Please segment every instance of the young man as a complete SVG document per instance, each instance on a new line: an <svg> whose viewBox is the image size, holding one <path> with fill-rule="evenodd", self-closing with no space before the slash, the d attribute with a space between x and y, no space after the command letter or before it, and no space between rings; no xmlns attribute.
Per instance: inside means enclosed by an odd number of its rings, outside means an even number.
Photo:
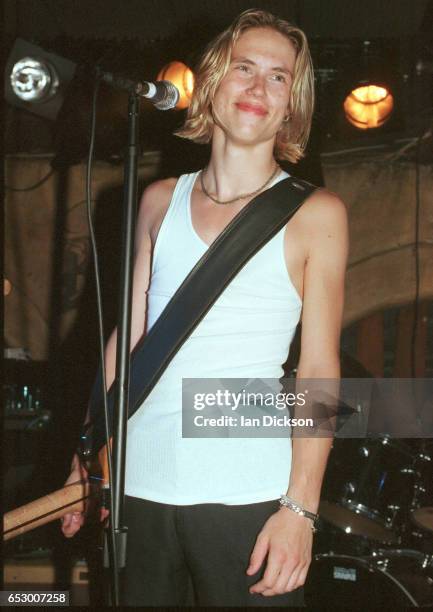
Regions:
<svg viewBox="0 0 433 612"><path fill-rule="evenodd" d="M287 438L183 439L181 433L181 378L279 378L298 322L302 316L301 354L296 375L301 378L339 378L339 344L347 250L347 223L345 206L334 194L318 189L287 224L236 276L173 359L149 397L128 422L126 481L126 523L129 529L124 603L131 605L185 605L190 584L198 605L244 606L299 605L311 557L312 520L277 502L283 492L309 513L317 514L321 485L331 441L324 438ZM285 177L274 158L298 161L307 142L313 108L313 72L305 35L298 29L264 11L246 11L210 45L197 71L194 95L182 136L198 142L212 141L210 164L199 173L156 182L146 189L141 202L136 237L131 346L150 329L181 282L213 241L252 197ZM114 380L116 332L112 334L106 349L108 386ZM63 533L70 538L81 527L83 516L69 514L63 518ZM79 479L80 467L76 456L68 482Z"/></svg>

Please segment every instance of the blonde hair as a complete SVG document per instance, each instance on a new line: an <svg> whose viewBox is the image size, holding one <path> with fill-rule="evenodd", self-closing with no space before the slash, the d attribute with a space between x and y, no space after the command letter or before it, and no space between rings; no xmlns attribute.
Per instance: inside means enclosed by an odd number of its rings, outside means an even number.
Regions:
<svg viewBox="0 0 433 612"><path fill-rule="evenodd" d="M247 10L239 15L232 25L215 38L207 48L196 71L194 91L184 126L175 133L179 136L200 143L208 143L212 137L214 122L212 115L212 102L220 82L227 72L231 59L232 49L242 33L252 28L271 28L287 37L296 49L296 57L290 101L290 119L283 124L276 137L274 154L276 158L296 163L303 155L309 137L314 106L314 73L307 40L303 31L298 28L266 11L258 10Z"/></svg>

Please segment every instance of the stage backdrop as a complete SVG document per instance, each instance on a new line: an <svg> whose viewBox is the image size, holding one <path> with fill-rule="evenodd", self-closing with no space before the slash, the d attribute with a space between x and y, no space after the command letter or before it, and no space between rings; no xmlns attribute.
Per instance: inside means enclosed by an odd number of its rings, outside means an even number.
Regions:
<svg viewBox="0 0 433 612"><path fill-rule="evenodd" d="M5 338L7 346L26 348L34 360L47 360L50 348L64 341L72 332L80 308L82 292L89 274L90 250L85 205L85 165L77 165L54 173L37 188L29 191L6 191L5 277L12 283L9 293L5 298ZM411 163L380 163L376 161L339 165L324 160L323 166L327 187L340 195L347 205L349 213L351 242L347 281L344 325L348 325L376 311L413 301L415 291L415 231L416 185L415 166ZM433 257L433 175L430 167L422 166L420 170L420 219L419 223L420 299L433 297L433 275L430 270ZM50 172L50 158L33 155L7 158L5 172L7 186L20 189L33 185ZM121 231L119 226L123 167L97 162L94 167L93 196L97 207L104 207L104 194L112 192L118 200L118 209L109 228L113 235ZM140 160L140 178L143 183L158 175L158 153L149 153ZM63 244L53 238L60 233L63 237Z"/></svg>

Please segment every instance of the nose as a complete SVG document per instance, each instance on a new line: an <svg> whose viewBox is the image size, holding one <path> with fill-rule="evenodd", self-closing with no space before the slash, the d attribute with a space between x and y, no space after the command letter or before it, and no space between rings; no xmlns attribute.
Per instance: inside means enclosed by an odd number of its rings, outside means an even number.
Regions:
<svg viewBox="0 0 433 612"><path fill-rule="evenodd" d="M262 96L265 91L265 80L263 75L256 73L253 77L250 83L247 91L252 95L257 96Z"/></svg>

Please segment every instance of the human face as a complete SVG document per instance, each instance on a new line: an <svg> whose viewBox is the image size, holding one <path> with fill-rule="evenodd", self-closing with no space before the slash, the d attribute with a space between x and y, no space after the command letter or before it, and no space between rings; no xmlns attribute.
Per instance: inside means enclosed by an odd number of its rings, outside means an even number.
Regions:
<svg viewBox="0 0 433 612"><path fill-rule="evenodd" d="M272 28L251 28L242 34L234 46L228 71L221 81L214 98L212 108L215 123L214 138L222 133L230 140L241 145L251 145L267 142L273 145L276 135L289 111L290 95L297 52L289 39Z"/></svg>

